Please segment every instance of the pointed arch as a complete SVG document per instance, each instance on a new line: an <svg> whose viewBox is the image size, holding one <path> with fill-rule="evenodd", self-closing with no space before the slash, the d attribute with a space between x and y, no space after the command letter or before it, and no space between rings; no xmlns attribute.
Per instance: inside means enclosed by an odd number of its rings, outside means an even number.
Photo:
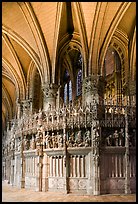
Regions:
<svg viewBox="0 0 138 204"><path fill-rule="evenodd" d="M27 99L30 99L32 103L32 111L34 112L38 112L40 107L41 109L42 107L42 97L43 95L41 87L42 83L40 76L40 75L36 66L32 60L31 62L28 70L27 79ZM37 101L38 101L38 105L34 102ZM37 95L37 97L35 96L33 95ZM36 90L37 87L37 92ZM37 80L37 84L36 82Z"/></svg>
<svg viewBox="0 0 138 204"><path fill-rule="evenodd" d="M92 28L90 43L89 55L88 70L88 75L94 74L98 74L98 63L99 47L99 40L96 40L100 38L101 31L104 18L106 14L106 10L107 8L108 2L97 2L96 8L95 11L93 23ZM99 17L100 15L100 19Z"/></svg>
<svg viewBox="0 0 138 204"><path fill-rule="evenodd" d="M56 55L58 54L57 52L58 42L59 32L60 26L61 16L63 7L63 3L65 2L58 2L57 6L57 10L56 19L55 26L54 37L53 50L52 61L51 59L52 63L52 83L55 83L56 80L55 75L56 69L55 71L56 67Z"/></svg>
<svg viewBox="0 0 138 204"><path fill-rule="evenodd" d="M10 119L12 119L13 115L12 108L11 108L13 105L11 98L9 94L6 89L5 85L2 83L2 94L3 92L2 97L2 104L3 102L8 112L9 118Z"/></svg>
<svg viewBox="0 0 138 204"><path fill-rule="evenodd" d="M39 71L41 77L42 79L42 71L41 69L40 60L37 54L36 53L25 40L14 31L4 25L2 25L2 33L3 33L10 37L14 40L24 49L25 49L25 50L34 62L36 65Z"/></svg>
<svg viewBox="0 0 138 204"><path fill-rule="evenodd" d="M88 76L87 75L87 71L88 65L87 60L88 62L88 45L86 31L84 18L81 6L82 5L78 2L72 2L72 6L75 12L78 24L79 25L80 39L82 47L82 52L81 52L83 57L83 61L84 67L82 71L83 71L84 77Z"/></svg>
<svg viewBox="0 0 138 204"><path fill-rule="evenodd" d="M22 89L24 97L26 94L26 83L22 68L21 64L18 58L17 53L16 53L14 48L5 34L4 35L4 32L2 36L5 42L11 53L13 57L16 62L17 66L18 66L20 75L21 75L20 79L22 84Z"/></svg>
<svg viewBox="0 0 138 204"><path fill-rule="evenodd" d="M13 83L15 84L16 90L16 97L22 100L25 99L25 94L24 90L22 86L22 79L21 81L20 77L17 72L11 64L10 62L3 58L2 59L2 66L5 67L12 77L13 79Z"/></svg>
<svg viewBox="0 0 138 204"><path fill-rule="evenodd" d="M106 54L107 49L111 41L111 39L121 20L127 9L128 9L132 2L123 2L120 6L117 13L116 14L110 25L105 38L101 47L100 50L98 58L99 60L98 59L99 63L98 65L99 69L98 72L101 76L102 74L101 70L103 70L104 63L104 59Z"/></svg>
<svg viewBox="0 0 138 204"><path fill-rule="evenodd" d="M34 11L30 3L31 2L26 2L22 3L18 2L18 4L32 32L38 48L40 56L41 68L43 78L44 77L43 81L47 82L48 80L50 83L50 74L51 66L50 59L47 47L46 42L45 40L40 26Z"/></svg>
<svg viewBox="0 0 138 204"><path fill-rule="evenodd" d="M130 54L130 80L133 80L131 81L135 80L136 76L135 77L136 73L136 27L135 27L133 35L131 47Z"/></svg>

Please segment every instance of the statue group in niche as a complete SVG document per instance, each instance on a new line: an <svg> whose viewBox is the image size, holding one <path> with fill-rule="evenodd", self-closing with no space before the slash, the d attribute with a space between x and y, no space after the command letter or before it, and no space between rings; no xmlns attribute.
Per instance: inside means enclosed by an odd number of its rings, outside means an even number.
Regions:
<svg viewBox="0 0 138 204"><path fill-rule="evenodd" d="M118 130L115 130L114 133L109 135L106 139L106 145L109 146L124 146L125 144L125 142L124 131L122 127L121 129L118 133Z"/></svg>
<svg viewBox="0 0 138 204"><path fill-rule="evenodd" d="M83 138L82 133L80 129L77 134L76 140L75 137L74 132L70 135L67 142L67 146L70 147L89 147L91 144L91 140L90 131L88 130L84 133L84 137Z"/></svg>
<svg viewBox="0 0 138 204"><path fill-rule="evenodd" d="M63 136L58 133L60 132L57 132L57 136L56 134L55 136L53 132L51 137L49 134L49 133L48 131L45 137L45 139L46 149L50 148L54 148L63 147Z"/></svg>
<svg viewBox="0 0 138 204"><path fill-rule="evenodd" d="M28 150L30 149L32 150L38 148L43 145L44 150L45 149L54 148L61 148L65 146L65 142L63 138L63 134L57 132L56 136L54 132L53 131L51 136L48 130L46 134L47 135L43 135L42 131L39 129L36 135L32 135L32 139L31 137L30 139L25 136L24 141L24 150ZM77 132L71 132L66 142L67 147L87 147L91 146L91 135L90 130L85 130L87 131L82 134L82 131L80 130ZM18 151L22 150L21 149L21 138L18 138ZM76 135L74 134L76 133Z"/></svg>

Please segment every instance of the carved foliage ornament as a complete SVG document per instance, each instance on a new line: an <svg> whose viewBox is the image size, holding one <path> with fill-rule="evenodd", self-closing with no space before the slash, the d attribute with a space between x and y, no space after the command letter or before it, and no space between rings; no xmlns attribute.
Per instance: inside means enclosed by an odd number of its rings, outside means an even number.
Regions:
<svg viewBox="0 0 138 204"><path fill-rule="evenodd" d="M57 95L57 91L59 87L58 85L51 83L53 84L47 84L43 85L42 91L43 91L45 97L48 98L55 98Z"/></svg>
<svg viewBox="0 0 138 204"><path fill-rule="evenodd" d="M102 85L104 85L103 80L100 76L97 76L94 75L86 77L83 81L83 85L82 85L84 93L84 94L88 92L96 93L98 90L102 88L102 90L104 86Z"/></svg>

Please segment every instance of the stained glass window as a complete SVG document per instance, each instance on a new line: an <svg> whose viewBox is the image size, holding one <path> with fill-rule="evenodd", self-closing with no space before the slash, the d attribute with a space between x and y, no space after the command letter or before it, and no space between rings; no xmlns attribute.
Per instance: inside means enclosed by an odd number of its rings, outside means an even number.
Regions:
<svg viewBox="0 0 138 204"><path fill-rule="evenodd" d="M72 83L70 79L70 76L67 70L65 70L64 75L64 103L68 103L68 102L72 101Z"/></svg>
<svg viewBox="0 0 138 204"><path fill-rule="evenodd" d="M66 103L67 99L67 82L64 87L64 103Z"/></svg>
<svg viewBox="0 0 138 204"><path fill-rule="evenodd" d="M70 79L69 84L69 103L72 99L72 83Z"/></svg>
<svg viewBox="0 0 138 204"><path fill-rule="evenodd" d="M77 76L77 96L81 95L82 91L82 70L79 70Z"/></svg>

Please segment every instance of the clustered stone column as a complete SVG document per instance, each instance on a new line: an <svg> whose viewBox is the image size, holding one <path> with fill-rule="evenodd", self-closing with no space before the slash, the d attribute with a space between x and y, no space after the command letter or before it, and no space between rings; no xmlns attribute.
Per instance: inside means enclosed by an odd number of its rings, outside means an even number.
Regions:
<svg viewBox="0 0 138 204"><path fill-rule="evenodd" d="M20 145L20 151L21 165L21 175L20 186L21 188L25 188L25 166L24 153L23 154L24 148L24 136L22 130L21 133L21 139L20 143L21 147Z"/></svg>
<svg viewBox="0 0 138 204"><path fill-rule="evenodd" d="M130 194L131 193L130 186L130 163L129 159L130 155L129 150L129 142L128 127L128 111L126 107L125 114L125 146L126 150L125 153L125 192L126 194Z"/></svg>
<svg viewBox="0 0 138 204"><path fill-rule="evenodd" d="M91 129L91 133L92 149L90 155L90 161L89 166L90 164L90 170L91 174L89 176L89 188L88 190L89 194L99 195L100 193L100 174L99 157L100 159L99 150L100 137L99 130L100 132L99 125L99 117L98 119L99 114L98 104L102 105L103 104L104 90L105 84L103 78L100 76L94 75L92 75L87 77L83 80L82 89L82 97L83 105L90 104L91 104L92 108Z"/></svg>

